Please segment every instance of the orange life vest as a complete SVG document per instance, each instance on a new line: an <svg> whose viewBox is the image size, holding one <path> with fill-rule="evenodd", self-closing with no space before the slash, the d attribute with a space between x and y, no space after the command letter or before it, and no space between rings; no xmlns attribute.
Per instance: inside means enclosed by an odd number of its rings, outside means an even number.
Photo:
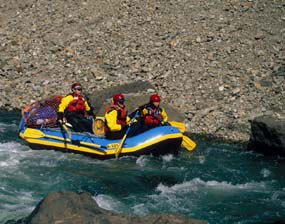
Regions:
<svg viewBox="0 0 285 224"><path fill-rule="evenodd" d="M162 119L163 121L162 113L162 109L159 107L157 108L153 106L150 104L146 104L145 107L146 110L147 108L147 113L144 117L144 123L149 126L157 126L161 125Z"/></svg>
<svg viewBox="0 0 285 224"><path fill-rule="evenodd" d="M114 104L111 104L106 108L105 113L108 113L113 110L116 110L118 114L117 117L117 124L121 124L120 125L128 123L127 122L126 120L127 116L127 111L125 105L123 108L118 105Z"/></svg>
<svg viewBox="0 0 285 224"><path fill-rule="evenodd" d="M72 95L73 97L73 99L69 104L67 108L68 113L69 112L73 112L84 113L85 109L85 102L86 102L83 96L76 96Z"/></svg>

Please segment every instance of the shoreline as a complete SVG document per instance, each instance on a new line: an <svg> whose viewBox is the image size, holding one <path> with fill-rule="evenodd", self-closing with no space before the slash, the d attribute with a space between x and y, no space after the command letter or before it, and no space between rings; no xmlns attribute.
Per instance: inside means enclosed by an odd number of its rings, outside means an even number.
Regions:
<svg viewBox="0 0 285 224"><path fill-rule="evenodd" d="M222 137L218 137L210 134L204 133L197 133L187 130L186 130L184 134L189 137L194 141L197 143L198 142L211 142L227 144L231 145L235 145L241 148L242 149L246 150L247 144L248 146L249 141L244 141L231 139L227 139ZM14 110L9 110L1 108L0 111L0 112L5 113L14 113L19 115L19 119L21 116L21 110L18 109Z"/></svg>

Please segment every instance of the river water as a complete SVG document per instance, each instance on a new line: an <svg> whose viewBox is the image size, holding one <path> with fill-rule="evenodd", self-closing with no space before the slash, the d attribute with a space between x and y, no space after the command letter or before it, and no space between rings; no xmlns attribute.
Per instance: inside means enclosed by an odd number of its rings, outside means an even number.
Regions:
<svg viewBox="0 0 285 224"><path fill-rule="evenodd" d="M211 224L237 223L241 224L250 223L271 223L277 220L285 220L285 158L269 158L257 153L247 151L243 151L236 146L217 143L198 142L198 149L192 153L182 150L178 157L167 155L156 158L151 156L131 157L102 161L90 158L84 156L45 150L31 150L17 135L20 113L0 112L0 223L4 223L8 220L16 220L24 217L31 213L40 200L49 192L61 191L90 192L100 207L121 213L141 215L162 212L173 212L194 218L206 220Z"/></svg>

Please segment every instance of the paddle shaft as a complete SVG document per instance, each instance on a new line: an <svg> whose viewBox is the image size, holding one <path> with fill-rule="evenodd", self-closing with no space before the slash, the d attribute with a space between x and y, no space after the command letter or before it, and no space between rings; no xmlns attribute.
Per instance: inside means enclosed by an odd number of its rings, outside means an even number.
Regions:
<svg viewBox="0 0 285 224"><path fill-rule="evenodd" d="M65 130L68 135L69 139L72 139L72 135L71 132L64 123L60 120L59 119L59 123L64 130Z"/></svg>
<svg viewBox="0 0 285 224"><path fill-rule="evenodd" d="M85 142L81 142L80 140L72 140L68 138L64 138L56 136L48 135L44 134L41 130L33 129L28 129L30 128L26 129L25 134L24 132L25 138L31 138L35 139L42 138L48 138L62 141L71 143L73 145L81 145L101 152L106 153L103 149L101 149L103 146L97 144ZM97 149L94 149L95 148Z"/></svg>
<svg viewBox="0 0 285 224"><path fill-rule="evenodd" d="M115 157L118 158L120 153L121 153L122 149L122 147L127 136L130 130L131 126L131 125L134 121L135 120L137 115L138 115L138 110L135 115L132 119L130 123L129 122L129 126L119 145L116 151Z"/></svg>

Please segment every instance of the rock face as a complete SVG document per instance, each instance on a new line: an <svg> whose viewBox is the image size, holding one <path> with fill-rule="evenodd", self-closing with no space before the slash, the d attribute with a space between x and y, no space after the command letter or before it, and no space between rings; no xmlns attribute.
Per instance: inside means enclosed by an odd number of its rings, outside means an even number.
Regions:
<svg viewBox="0 0 285 224"><path fill-rule="evenodd" d="M279 119L273 118L269 116L260 116L262 117L258 117L251 121L251 129L252 131L249 144L247 149L254 150L261 152L265 154L274 155L281 155L285 156L285 119Z"/></svg>
<svg viewBox="0 0 285 224"><path fill-rule="evenodd" d="M108 104L111 103L113 94L120 92L124 93L126 100L125 104L127 108L129 113L133 112L137 108L142 105L149 102L149 96L155 92L154 88L149 82L145 81L137 81L128 84L120 85L111 88L107 88L103 90L94 92L88 96L90 103L94 109L95 114L98 116L104 116L105 109ZM161 106L166 110L168 117L170 121L175 121L184 122L185 118L184 114L179 111L175 108L167 103L162 101Z"/></svg>
<svg viewBox="0 0 285 224"><path fill-rule="evenodd" d="M113 95L117 93L122 93L127 96L126 98L126 102L127 106L131 106L130 99L131 97L136 95L140 93L151 93L155 91L155 89L148 81L144 81L140 80L138 81L134 81L127 84L118 85L106 88L102 90L98 90L93 92L92 93L87 95L89 99L90 104L93 106L95 114L97 114L101 116L104 114L104 109L106 105L110 102ZM137 103L142 103L145 101L139 101ZM134 109L132 108L134 107L128 108L130 110Z"/></svg>
<svg viewBox="0 0 285 224"><path fill-rule="evenodd" d="M35 100L51 95L67 95L73 82L80 82L84 87L84 91L91 94L115 86L141 80L149 81L166 102L180 110L189 121L192 133L205 133L228 139L248 141L250 132L250 125L248 120L257 115L271 114L275 115L284 113L285 77L285 30L284 25L285 5L283 0L270 1L266 0L169 0L145 1L139 0L109 1L99 0L56 0L52 1L40 0L0 0L0 108L13 109L21 109Z"/></svg>
<svg viewBox="0 0 285 224"><path fill-rule="evenodd" d="M65 192L61 193L57 192L55 193L50 193L39 203L31 214L26 220L18 223L35 224L49 224L53 223L64 224L112 224L148 224L152 223L163 224L206 224L206 221L196 220L172 214L164 214L152 215L140 217L118 214L99 208L95 201L88 192L79 194L72 192Z"/></svg>

